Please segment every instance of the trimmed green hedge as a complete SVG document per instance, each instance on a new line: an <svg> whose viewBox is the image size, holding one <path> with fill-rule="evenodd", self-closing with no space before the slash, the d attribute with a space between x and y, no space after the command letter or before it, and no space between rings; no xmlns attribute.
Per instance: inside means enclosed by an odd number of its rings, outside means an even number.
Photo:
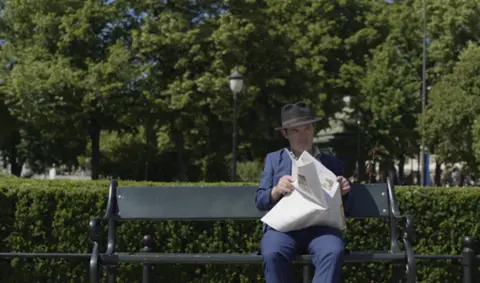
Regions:
<svg viewBox="0 0 480 283"><path fill-rule="evenodd" d="M108 190L108 181L53 181L0 178L0 252L70 252L91 253L88 226L90 218L104 215ZM480 198L480 188L431 188L399 187L396 192L401 211L413 215L416 232L415 254L459 254L461 250L461 237L465 235L479 236L480 212L478 205ZM258 249L261 236L261 226L259 221L195 222L123 223L118 230L118 251L138 251L141 247L141 239L144 234L154 234L156 251L175 252L236 252L253 253ZM77 260L15 259L11 261L13 273L5 261L0 262L1 282L88 282L88 261ZM155 282L264 282L261 265L248 266L220 265L207 266L155 265ZM389 247L388 228L385 222L366 220L350 221L346 236L348 250L385 250ZM418 261L418 282L461 282L462 270L459 261ZM343 273L344 282L386 282L391 270L387 264L375 263L371 264L346 264ZM124 264L119 267L118 282L140 282L142 266ZM158 183L120 181L120 185L163 185ZM300 268L294 267L299 272Z"/></svg>

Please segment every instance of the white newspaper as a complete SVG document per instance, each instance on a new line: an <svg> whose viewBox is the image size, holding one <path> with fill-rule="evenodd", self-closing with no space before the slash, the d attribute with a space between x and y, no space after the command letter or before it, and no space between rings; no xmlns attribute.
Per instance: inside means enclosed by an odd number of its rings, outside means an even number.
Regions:
<svg viewBox="0 0 480 283"><path fill-rule="evenodd" d="M337 177L320 162L306 151L296 160L291 156L292 160L292 171L291 175L294 180L293 185L293 192L284 197L260 220L279 232L287 232L317 225L334 227L342 230L346 229L343 205L339 183L336 180Z"/></svg>

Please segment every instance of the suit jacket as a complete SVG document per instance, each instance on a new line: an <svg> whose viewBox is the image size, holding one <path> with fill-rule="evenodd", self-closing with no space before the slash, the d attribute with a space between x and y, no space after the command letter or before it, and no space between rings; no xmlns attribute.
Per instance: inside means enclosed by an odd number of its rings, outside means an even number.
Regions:
<svg viewBox="0 0 480 283"><path fill-rule="evenodd" d="M287 175L291 174L292 163L289 150L285 148L274 152L268 153L266 157L264 169L261 175L259 187L256 192L256 196L255 200L257 208L262 211L268 211L276 204L272 204L270 196L272 188L276 185L281 177ZM344 172L344 163L339 159L325 153L318 153L314 155L320 162L337 176L343 176ZM342 197L345 208L348 194Z"/></svg>

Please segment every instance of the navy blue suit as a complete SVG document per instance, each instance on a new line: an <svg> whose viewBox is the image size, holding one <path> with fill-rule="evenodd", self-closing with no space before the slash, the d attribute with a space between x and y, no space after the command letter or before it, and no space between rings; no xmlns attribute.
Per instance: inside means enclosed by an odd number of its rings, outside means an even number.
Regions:
<svg viewBox="0 0 480 283"><path fill-rule="evenodd" d="M286 233L277 231L265 225L263 237L261 243L261 252L263 256L263 266L265 277L267 283L291 283L293 281L290 269L290 264L295 255L306 253L312 254L315 268L314 283L336 283L340 281L340 271L343 263L344 245L344 241L341 232L337 229L329 227L317 226L310 227L303 229ZM264 170L261 175L260 185L257 191L255 200L257 208L263 211L268 211L275 205L271 201L271 190L278 182L281 177L287 175L291 174L292 163L288 149L282 149L267 154L265 162ZM320 162L337 176L343 175L344 167L343 162L336 157L323 153L314 155ZM342 199L346 202L346 196Z"/></svg>

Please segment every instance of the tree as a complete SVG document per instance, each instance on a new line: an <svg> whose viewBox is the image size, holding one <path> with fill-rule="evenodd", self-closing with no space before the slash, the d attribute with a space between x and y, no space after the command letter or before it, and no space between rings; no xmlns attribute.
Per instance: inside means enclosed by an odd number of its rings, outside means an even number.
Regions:
<svg viewBox="0 0 480 283"><path fill-rule="evenodd" d="M452 73L445 76L437 83L433 86L429 96L429 104L421 120L421 132L429 146L435 146L435 152L441 162L450 163L464 163L468 169L474 171L478 170L477 165L477 161L479 156L478 147L479 135L477 124L475 124L480 108L479 98L480 94L480 90L478 86L480 81L480 47L474 43L469 43L465 49L459 54L459 60L455 65Z"/></svg>
<svg viewBox="0 0 480 283"><path fill-rule="evenodd" d="M5 4L4 23L8 28L6 34L8 50L15 60L15 64L7 79L9 88L6 98L16 116L22 122L30 125L50 146L42 147L53 149L53 145L74 149L74 153L58 157L58 164L64 164L69 162L84 149L86 135L90 137L92 148L91 162L93 179L99 178L100 151L99 146L100 130L121 129L119 117L131 103L127 94L131 89L137 75L130 60L129 45L129 30L138 23L130 13L126 1L103 2L93 1L59 1L55 6L49 1L11 1ZM51 150L47 150L45 155L54 155ZM30 162L35 164L36 158Z"/></svg>
<svg viewBox="0 0 480 283"><path fill-rule="evenodd" d="M324 118L319 127L327 126L330 118L345 107L343 99L347 95L353 97L355 107L378 117L369 127L370 141L376 139L375 130L383 131L381 135L393 155L395 145L411 138L398 135L402 139L393 141L388 139L397 126L410 126L411 104L402 109L396 104L391 115L382 115L391 108L380 109L372 97L385 101L392 90L396 97L411 91L410 76L404 87L397 78L385 80L378 75L391 67L402 73L418 69L415 25L400 26L401 21L413 22L412 12L405 6L365 0L323 1L213 1L60 1L54 6L42 0L26 6L22 0L6 2L5 18L8 51L2 51L4 58L15 58L15 66L6 75L5 99L11 113L21 124L21 146L28 155L29 163L76 165L84 150L91 155L93 176L117 174L115 161L134 159L129 177L162 180L224 180L229 176L227 163L231 157L231 138L233 119L233 102L227 79L237 65L245 77L246 86L239 97L239 161L263 159L268 151L285 146L284 140L272 129L280 123L279 110L283 104L300 100L309 101ZM108 161L100 162L102 144L107 144ZM406 120L396 121L402 110L407 111ZM118 158L113 155L117 149L123 151ZM137 169L143 161L144 173ZM392 54L396 47L402 55ZM126 142L109 142L118 138ZM406 66L404 62L411 62L413 67ZM369 112L370 105L378 108ZM371 63L372 57L379 66ZM409 95L404 102L411 102ZM398 124L387 126L392 121Z"/></svg>
<svg viewBox="0 0 480 283"><path fill-rule="evenodd" d="M382 163L391 162L393 158L405 161L405 157L412 157L417 153L419 136L415 130L419 111L418 91L420 84L415 68L401 52L394 43L388 41L375 50L372 61L367 64L366 73L361 82L362 90L362 99L360 106L364 115L364 127L367 134L367 143L372 145L378 142L381 146L380 153ZM380 166L394 171L393 163ZM403 170L403 164L400 164L401 170Z"/></svg>

